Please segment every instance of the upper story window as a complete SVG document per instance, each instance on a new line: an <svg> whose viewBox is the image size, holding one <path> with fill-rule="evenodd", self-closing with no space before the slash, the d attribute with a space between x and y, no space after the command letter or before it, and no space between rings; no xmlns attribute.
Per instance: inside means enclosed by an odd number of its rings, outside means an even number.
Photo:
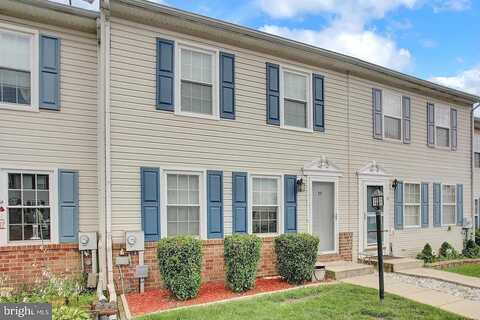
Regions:
<svg viewBox="0 0 480 320"><path fill-rule="evenodd" d="M442 225L454 225L456 222L456 185L442 185Z"/></svg>
<svg viewBox="0 0 480 320"><path fill-rule="evenodd" d="M262 234L277 233L279 229L279 214L280 208L279 185L280 182L278 178L272 177L253 177L252 182L252 232Z"/></svg>
<svg viewBox="0 0 480 320"><path fill-rule="evenodd" d="M208 115L214 115L213 98L214 72L213 53L211 53L184 48L180 48L181 54L180 53L181 85L180 91L181 99L180 111L184 112Z"/></svg>
<svg viewBox="0 0 480 320"><path fill-rule="evenodd" d="M310 109L308 101L309 91L309 86L308 75L300 73L285 70L283 73L283 89L284 95L283 102L284 126L289 127L301 128L305 129L310 127L310 115Z"/></svg>
<svg viewBox="0 0 480 320"><path fill-rule="evenodd" d="M51 195L50 176L46 174L8 172L8 241L51 240Z"/></svg>
<svg viewBox="0 0 480 320"><path fill-rule="evenodd" d="M450 114L450 109L449 107L437 105L435 109L435 128L436 142L437 146L442 147L450 147L450 127L451 123Z"/></svg>
<svg viewBox="0 0 480 320"><path fill-rule="evenodd" d="M384 91L384 109L383 118L384 126L383 124L384 132L384 137L390 139L401 140L402 136L402 99L401 95L388 91Z"/></svg>
<svg viewBox="0 0 480 320"><path fill-rule="evenodd" d="M419 227L421 218L421 199L420 184L408 183L404 183L405 207L405 227Z"/></svg>

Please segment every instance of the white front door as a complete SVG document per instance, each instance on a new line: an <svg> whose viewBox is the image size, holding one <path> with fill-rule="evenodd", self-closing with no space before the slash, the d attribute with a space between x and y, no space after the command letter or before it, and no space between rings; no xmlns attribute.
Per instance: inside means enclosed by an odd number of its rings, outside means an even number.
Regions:
<svg viewBox="0 0 480 320"><path fill-rule="evenodd" d="M336 252L336 236L335 191L335 182L312 181L312 234L320 238L319 253L331 253Z"/></svg>

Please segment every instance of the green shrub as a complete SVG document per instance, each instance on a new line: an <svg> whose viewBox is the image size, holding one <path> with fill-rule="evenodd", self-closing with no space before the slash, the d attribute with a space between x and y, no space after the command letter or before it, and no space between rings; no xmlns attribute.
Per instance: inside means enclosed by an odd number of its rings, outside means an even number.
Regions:
<svg viewBox="0 0 480 320"><path fill-rule="evenodd" d="M78 307L68 306L62 306L58 307L54 307L52 310L52 320L87 320L91 319L89 313L85 310Z"/></svg>
<svg viewBox="0 0 480 320"><path fill-rule="evenodd" d="M224 257L226 269L226 281L229 288L235 292L240 292L248 290L254 287L255 283L257 269L260 258L260 252L262 244L262 240L258 237L254 235L234 235L225 237L224 246Z"/></svg>
<svg viewBox="0 0 480 320"><path fill-rule="evenodd" d="M476 229L475 232L475 243L480 246L480 229Z"/></svg>
<svg viewBox="0 0 480 320"><path fill-rule="evenodd" d="M165 285L170 291L174 297L180 300L185 300L193 298L197 295L200 287L201 279L202 247L201 241L191 236L179 236L175 237L164 238L159 241L157 247L157 254L160 273L164 281Z"/></svg>
<svg viewBox="0 0 480 320"><path fill-rule="evenodd" d="M426 263L431 263L433 262L435 258L431 245L428 242L424 247L422 251L417 255L417 259L421 259L422 260Z"/></svg>
<svg viewBox="0 0 480 320"><path fill-rule="evenodd" d="M477 245L474 240L470 239L465 243L465 247L462 252L462 253L465 257L472 258L476 258L480 256L480 246Z"/></svg>
<svg viewBox="0 0 480 320"><path fill-rule="evenodd" d="M318 248L319 242L318 238L308 234L301 233L299 234L284 234L276 238L274 242L276 255L277 255L277 268L280 275L283 278L288 282L294 284L300 284L311 280L317 257Z"/></svg>
<svg viewBox="0 0 480 320"><path fill-rule="evenodd" d="M452 246L447 242L443 242L439 250L439 257L445 259L455 259L459 257L459 255L458 253L453 246Z"/></svg>

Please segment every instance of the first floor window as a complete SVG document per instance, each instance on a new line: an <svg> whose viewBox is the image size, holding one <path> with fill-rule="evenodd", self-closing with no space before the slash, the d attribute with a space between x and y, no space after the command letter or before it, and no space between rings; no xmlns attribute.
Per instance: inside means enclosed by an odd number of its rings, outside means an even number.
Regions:
<svg viewBox="0 0 480 320"><path fill-rule="evenodd" d="M31 73L32 43L33 35L24 33L5 30L0 30L0 103L4 103L20 105L30 105L31 95Z"/></svg>
<svg viewBox="0 0 480 320"><path fill-rule="evenodd" d="M168 236L185 235L200 235L200 212L199 175L181 174L167 174L167 232Z"/></svg>
<svg viewBox="0 0 480 320"><path fill-rule="evenodd" d="M384 125L384 137L390 139L401 140L401 132L402 124L401 126L402 116L402 97L398 94L389 91L385 91L383 97L384 95L384 119L383 117Z"/></svg>
<svg viewBox="0 0 480 320"><path fill-rule="evenodd" d="M180 84L181 106L181 111L209 115L213 115L213 73L214 71L213 54L181 47L180 52L181 86Z"/></svg>
<svg viewBox="0 0 480 320"><path fill-rule="evenodd" d="M476 168L480 168L480 154L479 152L475 152L474 155L474 167Z"/></svg>
<svg viewBox="0 0 480 320"><path fill-rule="evenodd" d="M479 199L475 199L474 202L474 206L475 212L474 211L475 226L474 224L475 229L479 229Z"/></svg>
<svg viewBox="0 0 480 320"><path fill-rule="evenodd" d="M442 225L450 225L455 224L456 220L456 185L443 185L442 188Z"/></svg>
<svg viewBox="0 0 480 320"><path fill-rule="evenodd" d="M420 226L420 218L421 214L420 203L420 184L405 183L404 191L405 199L405 226Z"/></svg>
<svg viewBox="0 0 480 320"><path fill-rule="evenodd" d="M9 241L42 240L50 240L51 236L51 220L50 215L51 211L50 190L50 182L49 175L44 174L26 173L8 173L8 237Z"/></svg>
<svg viewBox="0 0 480 320"><path fill-rule="evenodd" d="M252 180L253 199L252 200L252 233L277 233L278 229L279 207L279 196L278 191L279 181L277 178L255 177Z"/></svg>
<svg viewBox="0 0 480 320"><path fill-rule="evenodd" d="M286 71L283 72L284 83L284 122L285 126L289 126L301 128L308 128L308 105L307 100L308 94L308 79L307 75Z"/></svg>

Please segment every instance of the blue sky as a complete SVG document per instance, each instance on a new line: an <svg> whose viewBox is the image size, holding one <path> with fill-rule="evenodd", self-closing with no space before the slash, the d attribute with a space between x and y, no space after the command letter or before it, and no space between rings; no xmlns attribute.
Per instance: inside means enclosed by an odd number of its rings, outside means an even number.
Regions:
<svg viewBox="0 0 480 320"><path fill-rule="evenodd" d="M480 1L468 0L287 0L198 0L194 1L180 0L154 0L166 5L224 20L311 44L353 56L416 76L480 95ZM86 6L82 0L72 0L73 5ZM98 8L98 0L91 7ZM65 2L68 0L53 0L57 2Z"/></svg>

